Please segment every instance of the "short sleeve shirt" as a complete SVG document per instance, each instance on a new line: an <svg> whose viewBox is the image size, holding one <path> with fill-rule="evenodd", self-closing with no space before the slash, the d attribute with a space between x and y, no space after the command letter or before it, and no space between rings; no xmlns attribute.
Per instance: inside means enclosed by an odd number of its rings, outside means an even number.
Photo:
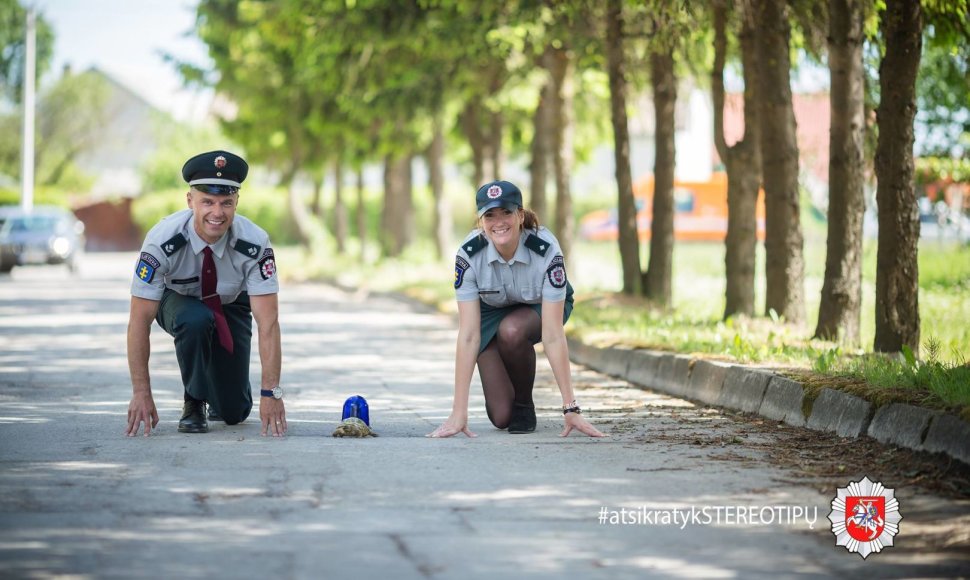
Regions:
<svg viewBox="0 0 970 580"><path fill-rule="evenodd" d="M228 232L214 244L208 244L195 232L192 209L185 209L165 218L150 230L145 238L135 270L131 286L131 295L152 300L160 300L166 288L187 296L201 298L201 272L204 247L211 246L218 279L217 290L223 303L232 303L244 291L252 295L278 294L279 286L273 250L267 233L247 218L236 214Z"/></svg>
<svg viewBox="0 0 970 580"><path fill-rule="evenodd" d="M456 254L455 279L456 299L461 302L481 299L485 303L494 307L502 307L517 304L539 304L544 300L552 302L565 301L567 293L567 277L561 249L555 236L542 226L537 230L524 230L520 237L518 248L511 260L505 261L480 230L476 230L467 236Z"/></svg>

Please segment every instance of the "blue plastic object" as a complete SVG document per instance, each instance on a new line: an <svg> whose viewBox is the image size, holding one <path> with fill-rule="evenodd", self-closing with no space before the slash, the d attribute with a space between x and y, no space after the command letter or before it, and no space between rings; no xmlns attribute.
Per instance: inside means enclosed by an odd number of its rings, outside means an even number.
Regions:
<svg viewBox="0 0 970 580"><path fill-rule="evenodd" d="M368 404L365 398L359 395L355 395L348 398L343 405L342 417L342 421L352 417L358 418L369 426L369 411Z"/></svg>

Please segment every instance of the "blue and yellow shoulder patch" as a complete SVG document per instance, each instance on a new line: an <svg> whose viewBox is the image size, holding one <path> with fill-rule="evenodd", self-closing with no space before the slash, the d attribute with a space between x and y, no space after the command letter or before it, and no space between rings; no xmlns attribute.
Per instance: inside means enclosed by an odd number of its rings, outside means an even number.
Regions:
<svg viewBox="0 0 970 580"><path fill-rule="evenodd" d="M239 238L234 245L233 249L248 257L254 259L258 258L261 247L259 245L255 245Z"/></svg>
<svg viewBox="0 0 970 580"><path fill-rule="evenodd" d="M476 253L488 245L488 239L482 234L479 235L469 240L462 245L462 249L466 252L469 257L471 257Z"/></svg>
<svg viewBox="0 0 970 580"><path fill-rule="evenodd" d="M148 253L142 252L139 261L136 266L135 272L135 276L142 281L146 283L151 283L160 264L157 258Z"/></svg>
<svg viewBox="0 0 970 580"><path fill-rule="evenodd" d="M460 256L456 256L455 271L455 278L454 285L455 289L460 288L463 282L464 275L470 266L470 264Z"/></svg>
<svg viewBox="0 0 970 580"><path fill-rule="evenodd" d="M530 234L524 244L528 248L540 256L544 257L550 245L550 243L542 239L534 234Z"/></svg>

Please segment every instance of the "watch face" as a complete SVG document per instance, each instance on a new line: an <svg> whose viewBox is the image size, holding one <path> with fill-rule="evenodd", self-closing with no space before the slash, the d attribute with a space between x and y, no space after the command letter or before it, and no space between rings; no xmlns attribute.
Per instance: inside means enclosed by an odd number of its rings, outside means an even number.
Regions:
<svg viewBox="0 0 970 580"><path fill-rule="evenodd" d="M272 390L274 398L279 399L281 399L283 395L283 392L281 387L278 386L272 389Z"/></svg>

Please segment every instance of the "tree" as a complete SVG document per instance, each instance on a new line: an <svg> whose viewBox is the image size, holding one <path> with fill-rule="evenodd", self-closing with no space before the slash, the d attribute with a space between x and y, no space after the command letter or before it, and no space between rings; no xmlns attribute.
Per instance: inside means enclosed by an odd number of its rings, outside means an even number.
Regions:
<svg viewBox="0 0 970 580"><path fill-rule="evenodd" d="M627 99L626 58L624 52L624 20L621 0L608 0L606 11L606 29L605 48L610 87L611 113L614 137L615 175L618 193L618 227L623 283L622 291L626 294L639 294L641 290L641 280L638 233L636 219L636 210L632 187L629 129L626 109Z"/></svg>
<svg viewBox="0 0 970 580"><path fill-rule="evenodd" d="M14 103L20 103L23 95L26 27L26 10L18 0L0 0L0 100L7 100ZM40 12L35 19L35 57L36 75L38 79L48 70L52 56L55 35L50 25Z"/></svg>
<svg viewBox="0 0 970 580"><path fill-rule="evenodd" d="M650 58L650 66L655 115L655 143L654 186L649 261L643 284L644 295L655 303L665 308L671 306L672 294L672 275L674 228L674 206L673 191L676 155L675 150L675 113L677 93L677 81L674 71L674 43L664 38L655 38Z"/></svg>
<svg viewBox="0 0 970 580"><path fill-rule="evenodd" d="M759 99L761 130L760 134L766 209L766 313L773 311L790 323L801 323L804 319L804 282L803 237L801 228L798 177L798 154L790 79L790 25L786 0L756 0L756 13L761 32L757 35Z"/></svg>
<svg viewBox="0 0 970 580"><path fill-rule="evenodd" d="M830 0L828 52L831 78L830 102L832 111L830 137L828 235L825 273L815 337L834 340L840 337L848 344L855 345L859 339L861 296L862 223L865 209L863 148L864 132L864 97L863 44L864 13L862 0Z"/></svg>
<svg viewBox="0 0 970 580"><path fill-rule="evenodd" d="M740 45L744 83L744 135L732 146L728 147L724 135L724 86L723 73L727 50L727 7L722 0L714 5L715 63L712 72L712 91L714 106L714 143L728 175L728 224L725 242L726 296L724 319L739 314L750 316L754 314L755 263L757 238L756 206L761 179L760 121L758 116L756 70L757 57L755 45L756 25L750 4L746 2L739 2L740 31L738 37Z"/></svg>
<svg viewBox="0 0 970 580"><path fill-rule="evenodd" d="M885 54L880 65L880 101L877 111L879 132L875 162L879 229L878 238L876 284L876 325L874 351L898 352L907 347L918 354L920 333L918 269L918 251L919 225L916 195L913 181L914 171L913 154L916 80L922 44L923 12L919 0L887 0L881 25L885 48Z"/></svg>

